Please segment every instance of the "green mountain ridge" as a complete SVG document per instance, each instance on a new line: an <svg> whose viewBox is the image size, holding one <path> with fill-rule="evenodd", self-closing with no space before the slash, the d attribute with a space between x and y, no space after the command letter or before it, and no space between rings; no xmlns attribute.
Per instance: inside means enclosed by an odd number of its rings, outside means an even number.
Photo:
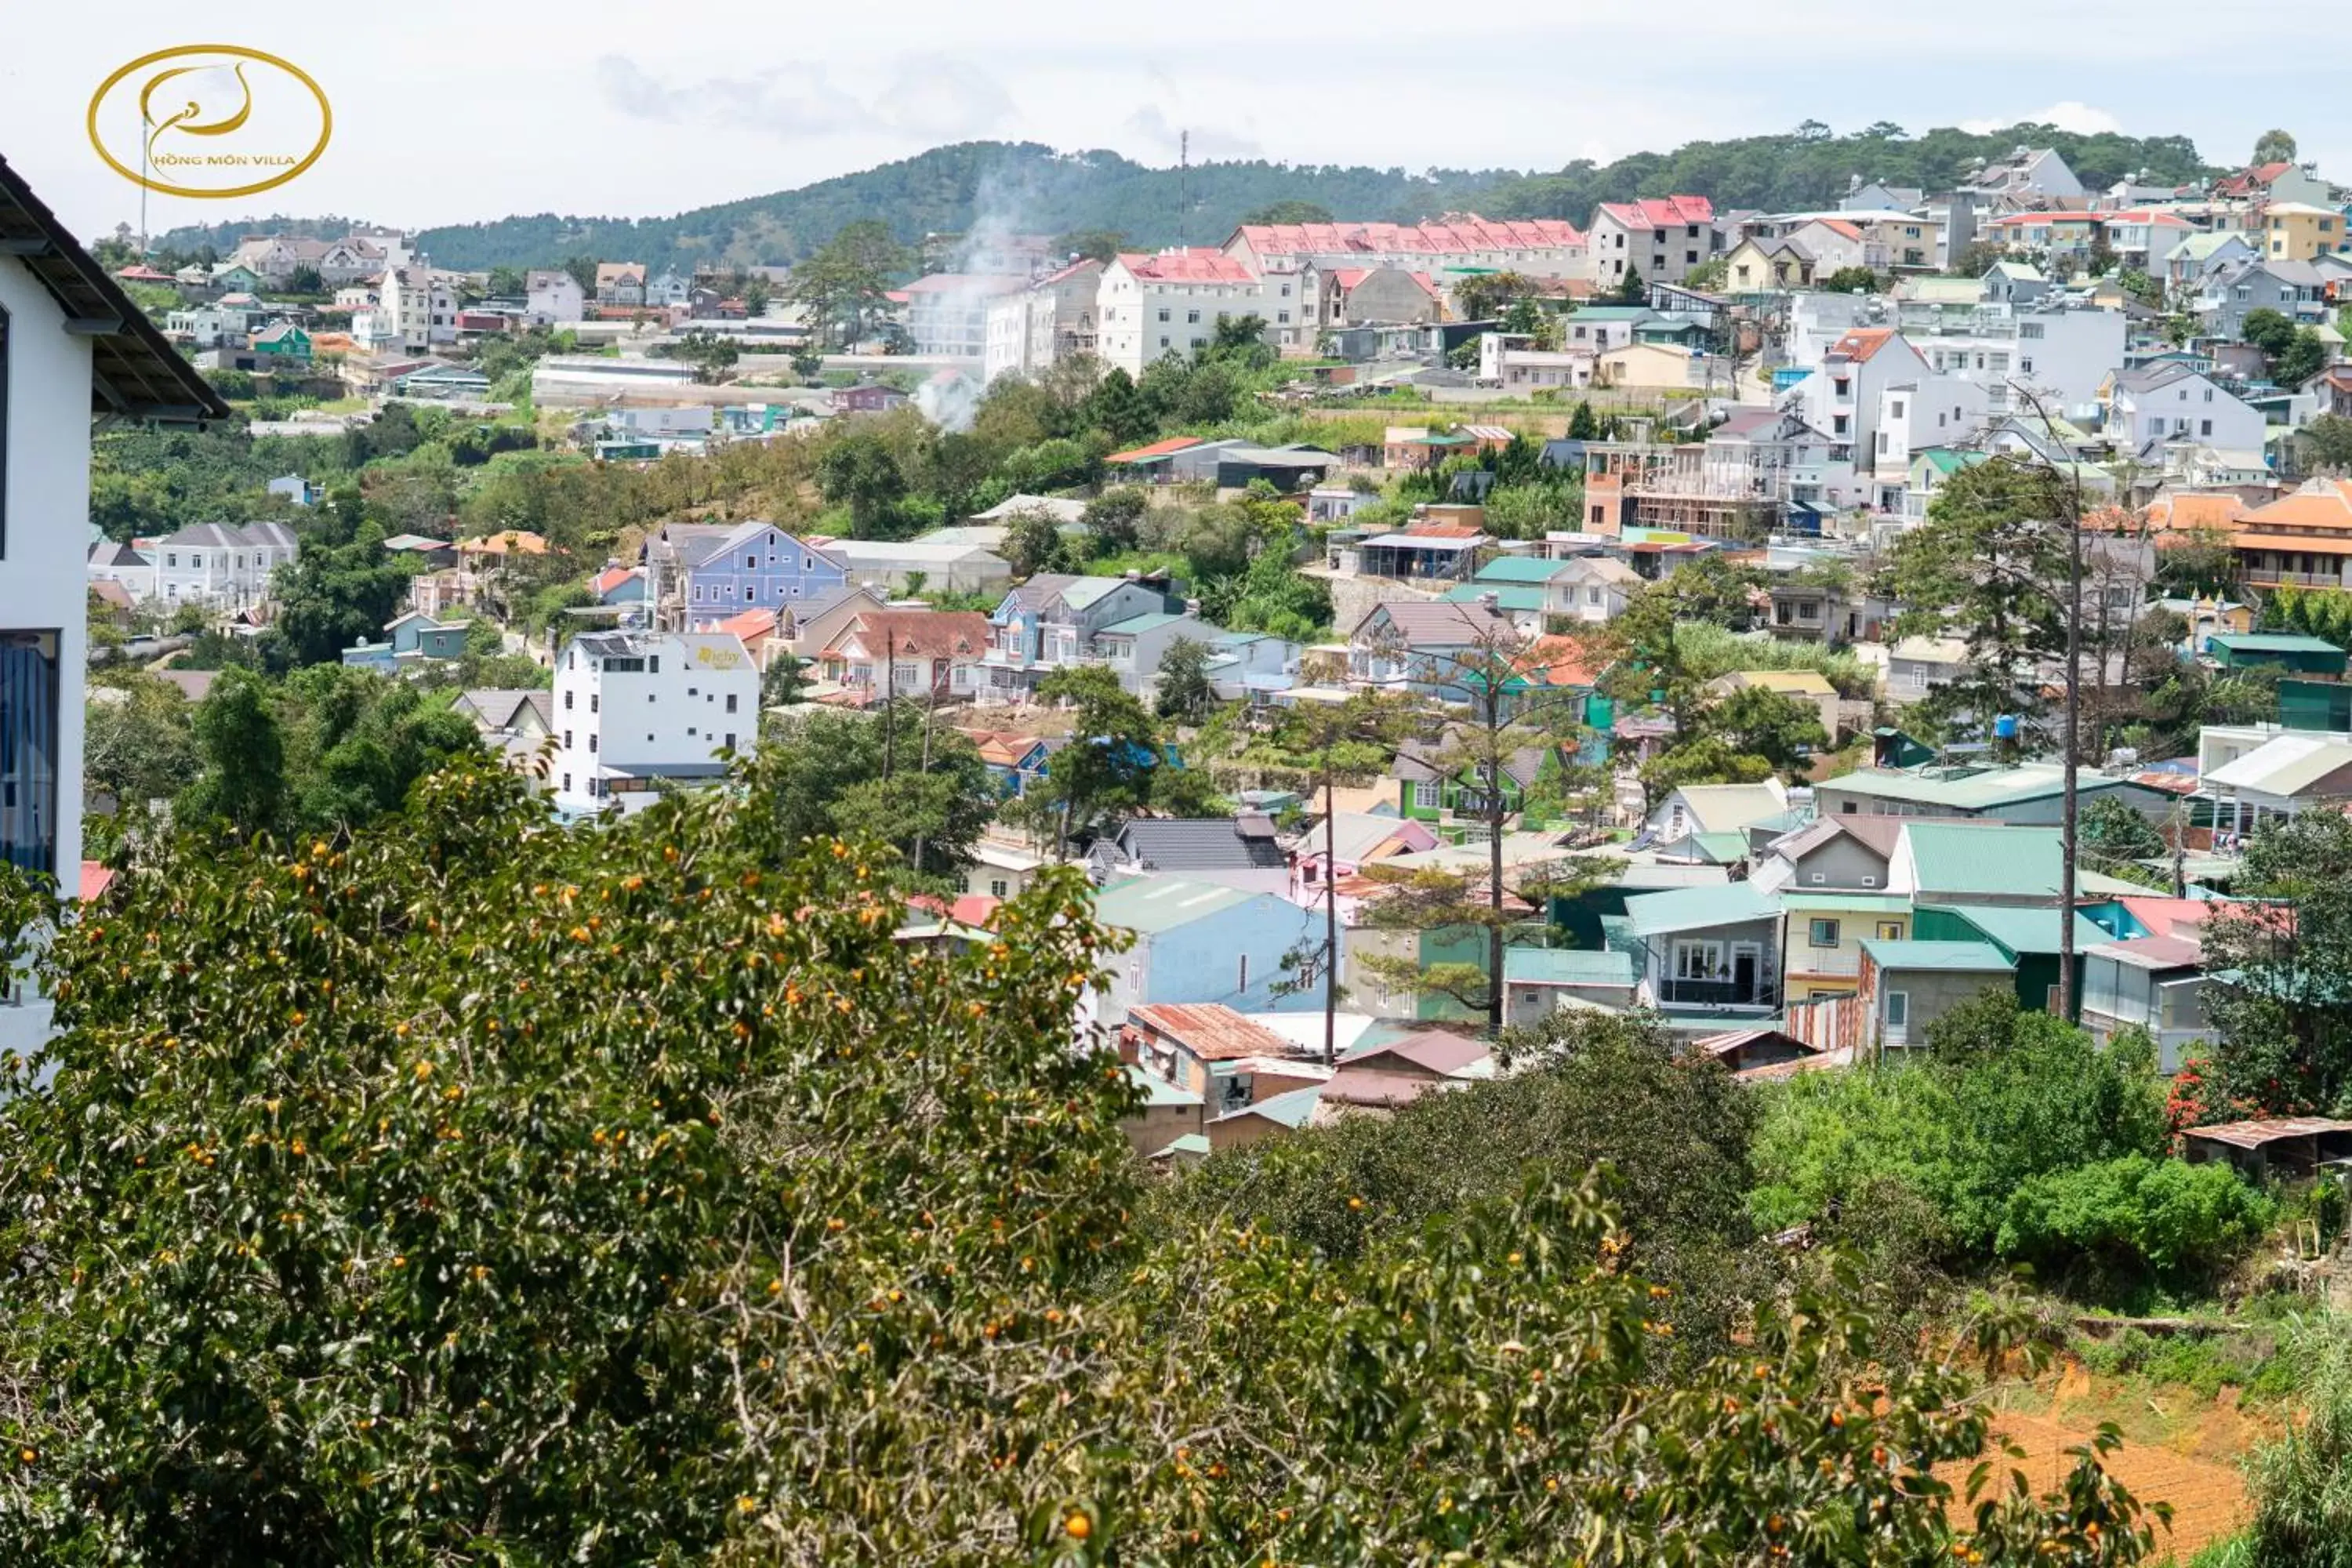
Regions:
<svg viewBox="0 0 2352 1568"><path fill-rule="evenodd" d="M1563 217L1586 225L1597 202L1680 193L1706 195L1720 207L1783 210L1832 205L1854 177L1936 190L1955 184L1973 160L1998 158L2021 143L2054 146L2091 190L2141 174L2161 184L2181 183L2212 174L2189 138L2078 134L2027 123L1979 134L1945 127L1915 138L1885 122L1842 136L1811 121L1792 132L1687 143L1669 153L1636 153L1604 165L1580 159L1552 172L1385 169L1238 160L1158 169L1106 151L1062 153L1038 143L963 142L793 189L647 219L536 214L422 230L417 241L436 265L465 269L552 264L574 256L687 268L699 263L788 265L853 221L881 218L905 241L984 226L1013 232L1117 231L1137 247L1221 242L1244 214L1280 201L1311 202L1344 218L1411 222L1470 209L1490 217ZM160 242L186 250L208 243L224 251L247 233L340 233L349 220L276 217L172 230Z"/></svg>

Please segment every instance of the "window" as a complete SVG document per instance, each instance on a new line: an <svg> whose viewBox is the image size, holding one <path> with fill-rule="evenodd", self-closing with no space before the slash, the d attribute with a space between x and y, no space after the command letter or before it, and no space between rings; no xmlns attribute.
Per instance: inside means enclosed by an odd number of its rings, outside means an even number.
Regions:
<svg viewBox="0 0 2352 1568"><path fill-rule="evenodd" d="M1900 399L1895 399L1891 405L1891 416L1899 420L1905 416L1905 403Z"/></svg>
<svg viewBox="0 0 2352 1568"><path fill-rule="evenodd" d="M730 714L737 713L738 710L738 694L730 693L726 696L725 702L725 711Z"/></svg>
<svg viewBox="0 0 2352 1568"><path fill-rule="evenodd" d="M1876 923L1875 931L1877 941L1899 941L1903 939L1904 928L1903 922L1899 921L1881 921Z"/></svg>
<svg viewBox="0 0 2352 1568"><path fill-rule="evenodd" d="M567 729L563 733L563 746L569 750L573 744L573 732Z"/></svg>
<svg viewBox="0 0 2352 1568"><path fill-rule="evenodd" d="M1888 992L1885 996L1885 1023L1891 1028L1903 1028L1907 1026L1907 992Z"/></svg>
<svg viewBox="0 0 2352 1568"><path fill-rule="evenodd" d="M1878 884L1878 879L1876 874L1867 873L1863 873L1859 879L1861 885L1865 888L1875 888ZM1846 808L1850 811L1853 808L1850 805Z"/></svg>
<svg viewBox="0 0 2352 1568"><path fill-rule="evenodd" d="M730 731L724 734L722 744L725 749L731 751L735 748L737 740L736 733Z"/></svg>
<svg viewBox="0 0 2352 1568"><path fill-rule="evenodd" d="M574 693L568 689L564 694L563 706L566 710L571 710L574 705Z"/></svg>
<svg viewBox="0 0 2352 1568"><path fill-rule="evenodd" d="M571 793L572 786L572 773L567 773L562 775L562 789L563 793Z"/></svg>
<svg viewBox="0 0 2352 1568"><path fill-rule="evenodd" d="M599 710L599 698L597 693L590 693L589 711L593 713Z"/></svg>
<svg viewBox="0 0 2352 1568"><path fill-rule="evenodd" d="M2213 421L2209 418L2200 421L2200 436L2210 437L2213 433Z"/></svg>
<svg viewBox="0 0 2352 1568"><path fill-rule="evenodd" d="M587 738L588 749L591 754L596 754L599 750L599 736L593 732Z"/></svg>
<svg viewBox="0 0 2352 1568"><path fill-rule="evenodd" d="M1247 953L1238 955L1238 974L1236 991L1245 993L1249 986L1249 957Z"/></svg>
<svg viewBox="0 0 2352 1568"><path fill-rule="evenodd" d="M1674 944L1674 978L1687 981L1705 981L1721 977L1725 971L1723 943L1715 941L1682 940Z"/></svg>
<svg viewBox="0 0 2352 1568"><path fill-rule="evenodd" d="M57 874L57 771L59 721L58 634L14 632L0 639L0 859L26 869L51 875Z"/></svg>
<svg viewBox="0 0 2352 1568"><path fill-rule="evenodd" d="M1685 262L1689 265L1696 265L1698 260L1698 252L1695 249L1685 251Z"/></svg>
<svg viewBox="0 0 2352 1568"><path fill-rule="evenodd" d="M1834 919L1813 919L1809 921L1809 944L1814 948L1836 948L1840 940L1840 921Z"/></svg>
<svg viewBox="0 0 2352 1568"><path fill-rule="evenodd" d="M2021 339L2038 340L2044 337L2045 330L2043 323L2032 321L2020 322L2018 334Z"/></svg>
<svg viewBox="0 0 2352 1568"><path fill-rule="evenodd" d="M1158 320L1161 322L1169 322L1172 317L1170 309L1162 307L1158 310Z"/></svg>
<svg viewBox="0 0 2352 1568"><path fill-rule="evenodd" d="M1826 873L1822 871L1813 871L1808 874L1809 882L1814 885L1826 885Z"/></svg>

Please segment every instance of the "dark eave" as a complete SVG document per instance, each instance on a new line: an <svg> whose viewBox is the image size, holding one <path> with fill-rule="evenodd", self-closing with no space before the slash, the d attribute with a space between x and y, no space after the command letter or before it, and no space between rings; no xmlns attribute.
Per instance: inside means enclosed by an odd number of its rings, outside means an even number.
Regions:
<svg viewBox="0 0 2352 1568"><path fill-rule="evenodd" d="M229 412L217 393L172 345L5 160L0 157L0 256L14 257L30 270L63 310L68 332L92 340L92 405L95 412L139 419L183 423L226 418Z"/></svg>

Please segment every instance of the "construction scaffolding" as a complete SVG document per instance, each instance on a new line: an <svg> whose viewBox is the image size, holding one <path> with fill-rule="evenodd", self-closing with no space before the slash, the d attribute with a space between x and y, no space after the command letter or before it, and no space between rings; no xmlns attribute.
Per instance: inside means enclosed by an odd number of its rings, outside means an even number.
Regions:
<svg viewBox="0 0 2352 1568"><path fill-rule="evenodd" d="M1745 544L1759 544L1779 529L1785 513L1786 475L1791 460L1791 442L1749 441L1686 444L1591 443L1586 452L1588 491L1594 475L1612 476L1622 491L1617 525L1658 529Z"/></svg>

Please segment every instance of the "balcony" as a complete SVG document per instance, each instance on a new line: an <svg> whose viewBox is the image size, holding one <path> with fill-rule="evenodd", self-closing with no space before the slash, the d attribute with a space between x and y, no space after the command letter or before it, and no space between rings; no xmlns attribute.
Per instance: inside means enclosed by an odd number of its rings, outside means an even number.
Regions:
<svg viewBox="0 0 2352 1568"><path fill-rule="evenodd" d="M1780 1006L1780 988L1777 978L1762 976L1750 984L1738 980L1700 981L1668 979L1657 983L1659 1006L1670 1010L1734 1012L1773 1012Z"/></svg>
<svg viewBox="0 0 2352 1568"><path fill-rule="evenodd" d="M1859 949L1818 949L1799 947L1791 950L1788 963L1789 973L1813 977L1856 977L1859 973L1861 954Z"/></svg>
<svg viewBox="0 0 2352 1568"><path fill-rule="evenodd" d="M2256 586L2272 586L2289 585L2330 588L2340 588L2347 584L2340 572L2319 574L2286 571L2258 565L2243 565L2242 569L2242 580L2247 584Z"/></svg>

